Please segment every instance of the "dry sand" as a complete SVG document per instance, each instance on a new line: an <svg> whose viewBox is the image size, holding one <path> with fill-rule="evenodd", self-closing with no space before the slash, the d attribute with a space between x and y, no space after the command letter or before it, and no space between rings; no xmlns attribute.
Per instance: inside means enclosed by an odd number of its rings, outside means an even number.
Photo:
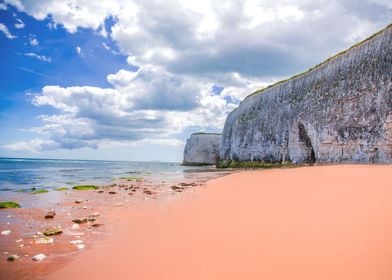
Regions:
<svg viewBox="0 0 392 280"><path fill-rule="evenodd" d="M181 194L181 199L157 205L145 205L131 211L123 208L113 208L110 214L113 221L113 234L102 244L80 254L62 268L48 275L46 279L214 279L346 279L378 279L392 279L392 166L338 165L240 172L210 181L205 188Z"/></svg>

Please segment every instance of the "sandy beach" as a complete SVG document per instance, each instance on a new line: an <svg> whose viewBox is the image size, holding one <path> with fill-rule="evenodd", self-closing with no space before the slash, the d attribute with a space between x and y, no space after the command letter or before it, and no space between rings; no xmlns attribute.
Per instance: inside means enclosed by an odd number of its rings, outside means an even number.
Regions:
<svg viewBox="0 0 392 280"><path fill-rule="evenodd" d="M392 257L392 187L392 166L382 165L336 165L240 172L209 181L206 186L181 194L181 199L126 208L113 208L105 215L112 220L111 232L102 243L73 257L69 262L56 265L56 269L47 274L44 279L250 279L392 279L391 261ZM45 267L45 260L35 265Z"/></svg>

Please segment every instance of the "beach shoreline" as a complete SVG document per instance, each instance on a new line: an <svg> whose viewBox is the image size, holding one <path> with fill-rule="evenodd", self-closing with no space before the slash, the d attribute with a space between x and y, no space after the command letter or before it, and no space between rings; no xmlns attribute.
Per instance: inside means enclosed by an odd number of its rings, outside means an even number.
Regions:
<svg viewBox="0 0 392 280"><path fill-rule="evenodd" d="M392 165L323 165L308 167L242 171L210 180L203 186L192 188L171 200L152 200L152 204L142 200L132 206L110 207L104 210L105 220L110 221L110 230L102 237L104 241L87 248L80 253L62 259L58 258L51 262L50 257L39 263L29 263L36 267L28 279L108 279L207 279L382 279L392 279L392 270L390 266L392 237L392 189L390 185L392 178ZM8 269L16 263L7 263Z"/></svg>
<svg viewBox="0 0 392 280"><path fill-rule="evenodd" d="M180 198L184 193L204 186L207 180L228 174L233 171L213 171L188 173L182 180L165 177L166 181L159 181L132 177L114 180L112 184L100 186L97 190L78 191L70 189L62 191L51 191L47 193L37 194L30 192L3 192L2 200L10 200L15 201L22 205L22 208L0 209L0 231L10 231L9 234L0 235L0 251L3 256L0 260L0 278L11 279L35 279L40 278L60 268L78 256L91 249L104 243L109 236L116 234L114 229L117 218L110 214L115 209L127 212L137 211L142 205L169 203ZM60 227L63 233L47 237L42 234L46 229ZM39 262L32 261L32 257L38 254L46 254L46 258ZM89 218L91 216L94 220L79 224L73 222L74 219ZM45 215L51 211L56 212L54 218L45 219ZM49 240L53 238L52 243L46 244L36 244L43 240ZM12 262L6 260L13 255L20 257Z"/></svg>

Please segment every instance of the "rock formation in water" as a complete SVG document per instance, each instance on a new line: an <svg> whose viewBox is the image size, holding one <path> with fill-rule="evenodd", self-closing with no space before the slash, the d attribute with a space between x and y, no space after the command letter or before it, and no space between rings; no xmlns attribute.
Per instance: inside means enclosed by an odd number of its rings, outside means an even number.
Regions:
<svg viewBox="0 0 392 280"><path fill-rule="evenodd" d="M240 103L239 107L229 114L224 127L220 151L220 159L243 161L257 160L269 162L283 162L289 160L295 163L312 162L353 162L392 163L392 25L389 26L360 43L306 72L252 94Z"/></svg>
<svg viewBox="0 0 392 280"><path fill-rule="evenodd" d="M184 151L183 165L209 165L216 164L219 154L219 148L221 140L221 134L211 133L193 133L187 141Z"/></svg>

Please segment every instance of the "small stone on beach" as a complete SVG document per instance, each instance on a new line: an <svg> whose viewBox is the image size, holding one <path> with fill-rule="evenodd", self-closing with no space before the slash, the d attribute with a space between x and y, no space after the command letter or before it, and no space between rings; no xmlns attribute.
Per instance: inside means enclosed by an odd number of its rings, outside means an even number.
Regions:
<svg viewBox="0 0 392 280"><path fill-rule="evenodd" d="M83 200L76 200L75 203L78 204L83 203Z"/></svg>
<svg viewBox="0 0 392 280"><path fill-rule="evenodd" d="M45 216L45 219L50 219L55 218L53 217L57 214L56 213L55 211L49 211L45 214L44 218Z"/></svg>
<svg viewBox="0 0 392 280"><path fill-rule="evenodd" d="M87 217L83 217L81 218L73 219L72 222L79 224L85 223L89 222L88 221Z"/></svg>
<svg viewBox="0 0 392 280"><path fill-rule="evenodd" d="M43 234L46 236L48 236L60 234L62 233L62 229L59 227L52 227L54 228L47 229Z"/></svg>
<svg viewBox="0 0 392 280"><path fill-rule="evenodd" d="M39 238L35 240L35 243L38 244L53 244L54 242L54 238L50 237L41 237L43 238Z"/></svg>
<svg viewBox="0 0 392 280"><path fill-rule="evenodd" d="M19 256L15 254L11 255L7 258L7 261L12 262L17 259L19 259Z"/></svg>
<svg viewBox="0 0 392 280"><path fill-rule="evenodd" d="M99 212L95 212L91 214L90 213L90 217L97 217L101 214Z"/></svg>
<svg viewBox="0 0 392 280"><path fill-rule="evenodd" d="M83 241L81 240L72 240L74 241L70 241L70 244L74 245L83 244Z"/></svg>
<svg viewBox="0 0 392 280"><path fill-rule="evenodd" d="M47 257L45 254L38 254L32 257L33 262L34 261L41 261Z"/></svg>
<svg viewBox="0 0 392 280"><path fill-rule="evenodd" d="M94 223L90 226L95 227L100 227L104 225L101 223Z"/></svg>
<svg viewBox="0 0 392 280"><path fill-rule="evenodd" d="M116 194L116 192L114 191L109 191L109 194Z"/></svg>
<svg viewBox="0 0 392 280"><path fill-rule="evenodd" d="M80 228L79 224L73 224L71 228L74 229L79 229Z"/></svg>
<svg viewBox="0 0 392 280"><path fill-rule="evenodd" d="M3 235L8 235L12 232L9 230L4 230L0 233Z"/></svg>
<svg viewBox="0 0 392 280"><path fill-rule="evenodd" d="M84 249L85 245L83 244L78 244L76 245L79 250L80 250Z"/></svg>

